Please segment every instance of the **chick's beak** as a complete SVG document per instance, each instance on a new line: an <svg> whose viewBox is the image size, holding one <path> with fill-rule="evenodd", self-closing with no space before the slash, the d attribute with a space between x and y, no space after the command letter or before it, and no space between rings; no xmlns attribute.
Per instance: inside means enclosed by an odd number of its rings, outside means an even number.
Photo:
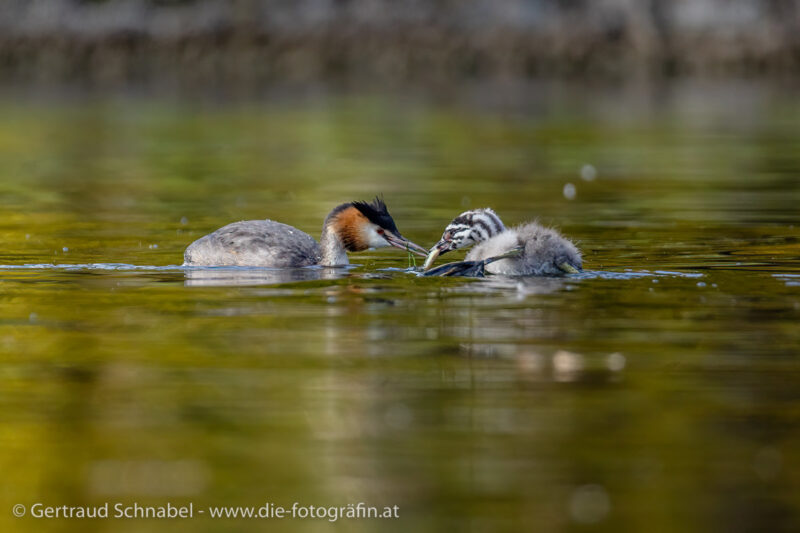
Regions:
<svg viewBox="0 0 800 533"><path fill-rule="evenodd" d="M443 253L449 252L449 242L444 240L440 240L437 244L433 246L428 254L425 262L423 266L423 270L428 270L439 256Z"/></svg>
<svg viewBox="0 0 800 533"><path fill-rule="evenodd" d="M420 256L427 256L427 250L403 237L392 233L386 230L384 237L391 246L414 253Z"/></svg>

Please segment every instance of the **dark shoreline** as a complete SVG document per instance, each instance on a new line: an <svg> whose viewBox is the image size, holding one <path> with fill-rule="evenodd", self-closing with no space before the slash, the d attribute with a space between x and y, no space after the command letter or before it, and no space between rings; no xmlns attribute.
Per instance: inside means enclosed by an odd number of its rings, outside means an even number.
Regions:
<svg viewBox="0 0 800 533"><path fill-rule="evenodd" d="M0 9L0 74L4 79L29 80L87 79L99 82L128 82L168 76L201 83L219 79L244 84L275 80L304 80L342 77L389 80L430 80L519 77L738 75L751 76L800 73L800 8L797 1L741 0L734 5L714 0L697 0L690 2L608 0L603 2L539 0L496 3L486 0L455 2L392 2L388 0L352 0L345 2L299 0L294 2L193 0L54 0L41 3L12 0Z"/></svg>

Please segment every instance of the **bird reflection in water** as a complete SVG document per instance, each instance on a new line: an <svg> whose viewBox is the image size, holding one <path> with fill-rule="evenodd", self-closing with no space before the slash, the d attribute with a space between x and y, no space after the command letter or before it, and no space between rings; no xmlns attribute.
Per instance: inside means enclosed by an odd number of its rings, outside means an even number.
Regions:
<svg viewBox="0 0 800 533"><path fill-rule="evenodd" d="M185 270L185 287L240 286L273 285L298 282L341 279L347 276L350 268L342 267L321 267L274 269L267 268L194 268Z"/></svg>

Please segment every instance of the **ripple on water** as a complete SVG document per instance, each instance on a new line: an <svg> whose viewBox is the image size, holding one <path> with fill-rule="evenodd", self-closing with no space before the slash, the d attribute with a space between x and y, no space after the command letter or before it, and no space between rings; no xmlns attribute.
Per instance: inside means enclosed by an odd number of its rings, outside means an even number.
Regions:
<svg viewBox="0 0 800 533"><path fill-rule="evenodd" d="M211 285L228 281L232 284L279 283L325 279L340 279L349 271L361 265L348 265L344 267L324 267L316 266L290 269L233 266L219 267L175 265L138 265L122 263L82 263L72 264L36 263L16 265L0 265L0 270L114 271L141 271L184 272L190 285ZM510 277L495 275L487 276L486 280L493 280L498 288L507 288L519 285L527 280L539 281L548 280L559 282L565 280L589 280L593 279L628 280L665 277L688 278L703 278L703 273L658 270L654 271L611 271L587 270L580 273L556 277ZM786 281L788 285L800 285L800 275L786 274L775 274L774 277ZM418 270L389 267L377 271L395 274L421 274Z"/></svg>
<svg viewBox="0 0 800 533"><path fill-rule="evenodd" d="M784 282L786 286L791 287L800 287L800 274L783 274L780 273L776 274L772 274L773 277L779 280Z"/></svg>
<svg viewBox="0 0 800 533"><path fill-rule="evenodd" d="M37 263L39 264L5 265L0 265L0 270L104 270L123 271L127 270L134 271L146 270L149 271L180 271L192 268L178 265L154 266L156 265L136 265L121 263L99 263L65 264Z"/></svg>

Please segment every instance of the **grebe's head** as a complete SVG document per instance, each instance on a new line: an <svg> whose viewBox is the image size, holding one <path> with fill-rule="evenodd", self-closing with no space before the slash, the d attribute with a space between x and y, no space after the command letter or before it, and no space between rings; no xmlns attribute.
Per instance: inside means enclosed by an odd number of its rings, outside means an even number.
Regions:
<svg viewBox="0 0 800 533"><path fill-rule="evenodd" d="M366 202L356 201L340 205L331 212L325 222L339 238L347 251L356 252L372 248L391 246L412 252L423 256L427 255L427 250L403 237L399 231L383 200L377 196L372 202Z"/></svg>
<svg viewBox="0 0 800 533"><path fill-rule="evenodd" d="M496 213L490 208L482 208L463 212L450 222L445 229L439 242L430 249L423 268L427 270L431 266L438 256L454 250L468 247L491 238L505 231L505 227Z"/></svg>

